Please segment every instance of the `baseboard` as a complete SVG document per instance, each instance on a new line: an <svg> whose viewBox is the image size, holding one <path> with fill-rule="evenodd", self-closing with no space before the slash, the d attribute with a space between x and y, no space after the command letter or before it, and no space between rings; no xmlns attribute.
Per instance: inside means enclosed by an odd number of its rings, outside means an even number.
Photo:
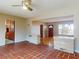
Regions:
<svg viewBox="0 0 79 59"><path fill-rule="evenodd" d="M7 39L6 40L5 44L10 44L15 43L15 41Z"/></svg>
<svg viewBox="0 0 79 59"><path fill-rule="evenodd" d="M3 45L0 45L0 47L3 46L5 46L5 44L1 44Z"/></svg>
<svg viewBox="0 0 79 59"><path fill-rule="evenodd" d="M77 53L79 53L79 51L77 50L74 51Z"/></svg>
<svg viewBox="0 0 79 59"><path fill-rule="evenodd" d="M15 41L15 43L26 41L27 40L18 40L20 41Z"/></svg>

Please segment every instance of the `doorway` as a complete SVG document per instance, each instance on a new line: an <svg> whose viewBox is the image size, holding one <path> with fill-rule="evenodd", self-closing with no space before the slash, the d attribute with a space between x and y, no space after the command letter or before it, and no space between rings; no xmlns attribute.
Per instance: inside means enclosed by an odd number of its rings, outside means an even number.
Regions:
<svg viewBox="0 0 79 59"><path fill-rule="evenodd" d="M51 46L49 45L53 46L53 25L49 25L43 24L45 25L40 25L40 42L42 45L46 45Z"/></svg>
<svg viewBox="0 0 79 59"><path fill-rule="evenodd" d="M41 23L40 28L40 44L44 45L42 44L44 44L43 41L43 25Z"/></svg>
<svg viewBox="0 0 79 59"><path fill-rule="evenodd" d="M53 35L53 25L48 25L48 37L51 37L52 39Z"/></svg>
<svg viewBox="0 0 79 59"><path fill-rule="evenodd" d="M13 19L9 18L5 20L6 29L5 36L5 43L8 44L16 42L15 41L15 21Z"/></svg>

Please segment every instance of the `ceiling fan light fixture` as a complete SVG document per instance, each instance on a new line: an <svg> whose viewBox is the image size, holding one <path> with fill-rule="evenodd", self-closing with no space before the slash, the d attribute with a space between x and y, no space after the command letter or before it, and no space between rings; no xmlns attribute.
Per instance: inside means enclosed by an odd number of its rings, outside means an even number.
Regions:
<svg viewBox="0 0 79 59"><path fill-rule="evenodd" d="M28 10L28 8L24 5L23 4L23 9Z"/></svg>
<svg viewBox="0 0 79 59"><path fill-rule="evenodd" d="M27 5L29 5L29 3L27 2L24 3Z"/></svg>

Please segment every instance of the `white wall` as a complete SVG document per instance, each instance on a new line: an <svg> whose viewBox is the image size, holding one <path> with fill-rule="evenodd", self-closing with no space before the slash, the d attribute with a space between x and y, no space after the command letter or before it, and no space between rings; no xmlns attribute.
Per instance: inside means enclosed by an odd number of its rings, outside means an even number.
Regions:
<svg viewBox="0 0 79 59"><path fill-rule="evenodd" d="M25 41L26 37L26 30L27 32L26 25L26 20L22 18L17 18L16 16L15 21L15 42Z"/></svg>
<svg viewBox="0 0 79 59"><path fill-rule="evenodd" d="M0 46L5 45L5 19L3 15L0 15Z"/></svg>
<svg viewBox="0 0 79 59"><path fill-rule="evenodd" d="M31 35L31 30L32 24L32 20L28 19L27 21L26 19L26 27L27 31L26 29L27 36L30 35Z"/></svg>
<svg viewBox="0 0 79 59"><path fill-rule="evenodd" d="M4 14L0 14L0 46L5 45L5 32L6 28L5 25L5 21L7 18L11 18L15 20L15 42L25 41L26 37L27 30L26 27L26 20L23 18L9 15Z"/></svg>
<svg viewBox="0 0 79 59"><path fill-rule="evenodd" d="M75 34L74 32L76 41L75 43L76 47L75 45L76 49L76 51L79 52L79 11L77 12L76 13L74 18L75 30ZM79 9L78 8L78 10L79 10Z"/></svg>
<svg viewBox="0 0 79 59"><path fill-rule="evenodd" d="M32 29L31 30L33 35L41 36L40 35L40 25L43 24L42 22L38 21L32 21Z"/></svg>
<svg viewBox="0 0 79 59"><path fill-rule="evenodd" d="M32 29L31 30L33 35L39 35L40 37L40 25L32 25Z"/></svg>

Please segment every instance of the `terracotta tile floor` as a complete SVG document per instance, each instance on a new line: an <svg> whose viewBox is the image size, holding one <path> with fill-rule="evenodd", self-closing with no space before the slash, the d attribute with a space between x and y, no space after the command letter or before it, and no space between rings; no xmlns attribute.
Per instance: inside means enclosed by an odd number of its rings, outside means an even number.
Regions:
<svg viewBox="0 0 79 59"><path fill-rule="evenodd" d="M71 54L59 51L56 50L51 47L39 45L35 45L30 43L24 42L20 42L22 43L10 44L0 47L0 59L79 59L79 54L76 54L76 56L73 54Z"/></svg>

